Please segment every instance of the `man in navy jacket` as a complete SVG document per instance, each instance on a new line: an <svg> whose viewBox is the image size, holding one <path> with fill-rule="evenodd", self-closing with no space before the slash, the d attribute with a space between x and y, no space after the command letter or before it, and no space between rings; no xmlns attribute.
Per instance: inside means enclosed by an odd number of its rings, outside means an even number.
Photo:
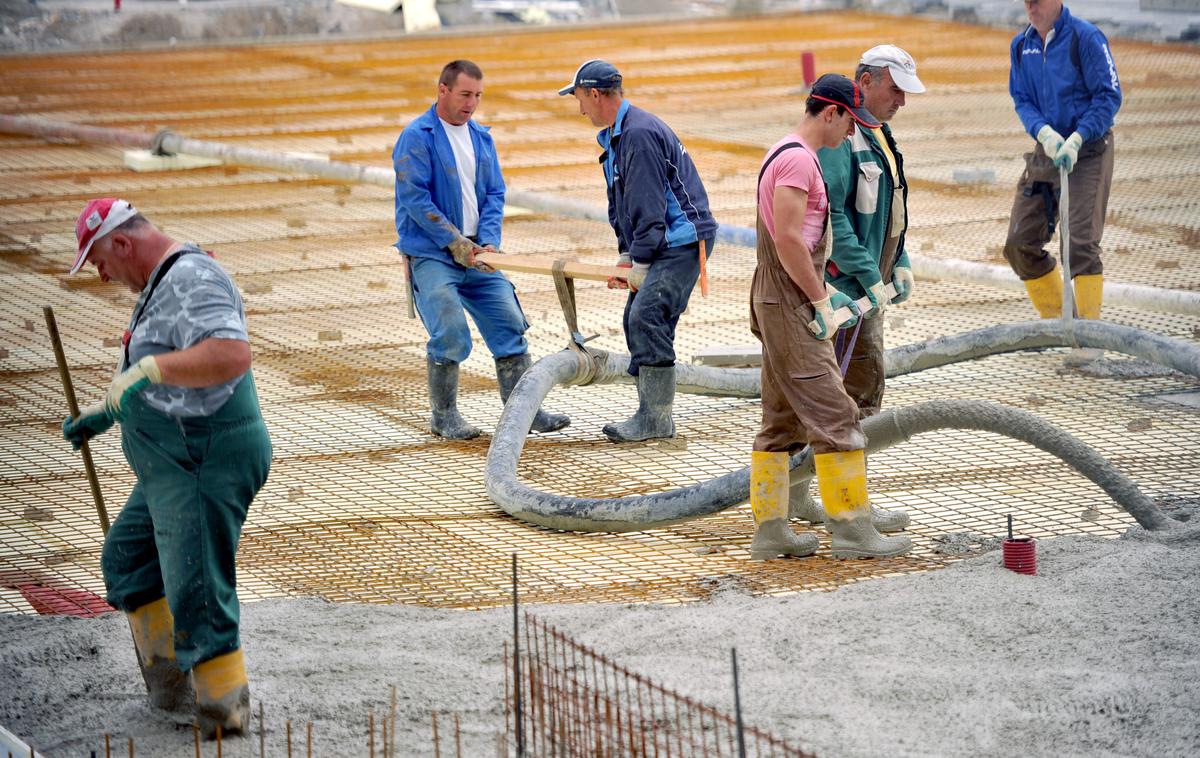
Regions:
<svg viewBox="0 0 1200 758"><path fill-rule="evenodd" d="M630 287L622 321L631 358L629 372L637 378L639 409L631 419L602 428L610 441L621 442L673 437L675 432L672 410L675 387L674 335L679 317L685 309L700 272L700 255L710 255L717 225L709 211L707 195L694 164L674 132L660 118L632 105L623 98L622 77L616 68L603 60L589 60L579 67L572 82L559 90L559 96L572 95L578 100L580 113L601 129L597 138L603 152L600 159L607 185L609 219L618 240L619 266L632 269L627 282L616 280L610 286Z"/></svg>
<svg viewBox="0 0 1200 758"><path fill-rule="evenodd" d="M426 346L432 433L450 439L471 439L481 432L462 418L456 407L459 365L471 353L472 341L463 308L470 313L495 360L500 396L505 401L531 362L524 333L529 327L509 279L499 272L477 268L474 258L476 251L496 252L500 246L505 187L490 132L471 119L482 95L482 71L471 61L455 60L445 66L439 79L437 102L405 128L394 146L396 247L407 257L414 304L430 336ZM539 410L532 425L533 431L548 432L568 426L569 417Z"/></svg>
<svg viewBox="0 0 1200 758"><path fill-rule="evenodd" d="M1010 92L1022 124L1039 145L1025 155L1026 169L1018 184L1004 252L1009 263L1025 285L1034 306L1043 318L1060 317L1063 303L1063 276L1055 267L1055 258L1043 249L1053 233L1058 214L1060 168L1069 172L1069 258L1078 316L1097 320L1100 316L1103 281L1100 244L1113 172L1114 146L1111 129L1122 99L1117 71L1105 35L1091 23L1072 16L1060 0L1024 0L1031 26L1015 36L1011 45ZM1099 357L1099 351L1077 351L1072 362L1085 362Z"/></svg>

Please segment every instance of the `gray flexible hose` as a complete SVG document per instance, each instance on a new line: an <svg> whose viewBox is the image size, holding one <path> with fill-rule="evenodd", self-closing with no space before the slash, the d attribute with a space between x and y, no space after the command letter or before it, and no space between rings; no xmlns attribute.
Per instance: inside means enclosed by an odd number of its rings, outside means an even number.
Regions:
<svg viewBox="0 0 1200 758"><path fill-rule="evenodd" d="M744 468L698 484L661 493L613 499L573 497L541 492L518 481L517 467L532 420L545 397L557 384L600 384L633 380L626 372L630 356L599 351L566 350L539 360L519 381L501 415L487 458L486 483L489 498L514 518L555 529L588 532L638 531L694 519L747 501L749 494L749 468ZM1115 471L1099 453L1054 426L1026 412L991 403L964 401L940 401L886 412L864 421L863 428L869 439L868 451L880 450L920 433L945 428L971 428L1021 439L1059 457L1098 485L1147 529L1163 529L1173 525L1132 481ZM1190 343L1104 322L1076 320L1066 329L1060 320L1042 320L985 329L887 351L888 377L993 354L1034 348L1076 346L1099 348L1129 354L1200 377L1200 349ZM682 392L740 397L759 396L759 371L677 364L677 389ZM811 477L811 457L804 451L792 458L793 478Z"/></svg>

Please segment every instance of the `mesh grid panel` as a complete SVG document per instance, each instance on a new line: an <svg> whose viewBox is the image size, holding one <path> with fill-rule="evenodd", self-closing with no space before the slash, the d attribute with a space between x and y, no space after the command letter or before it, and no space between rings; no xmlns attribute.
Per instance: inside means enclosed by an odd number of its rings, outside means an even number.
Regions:
<svg viewBox="0 0 1200 758"><path fill-rule="evenodd" d="M31 583L104 592L98 564L101 539L79 457L58 436L65 405L40 307L54 305L81 404L101 396L135 297L87 272L68 278L75 215L89 196L117 195L129 199L170 234L213 250L243 289L255 353L255 374L276 453L271 477L252 508L239 552L239 584L243 599L312 594L332 600L479 607L507 602L508 555L519 552L528 602L687 602L729 586L771 595L938 567L958 558L944 546L953 534L1000 536L1010 513L1023 534L1041 538L1080 533L1114 537L1133 522L1093 484L1052 457L1002 436L961 431L938 432L871 456L870 488L876 504L909 511L916 548L905 558L834 562L826 549L806 560L748 562L752 518L746 506L671 528L612 535L565 534L528 526L503 515L486 497L482 472L489 438L453 443L429 435L423 327L407 317L403 276L395 254L391 192L227 165L161 174L127 171L118 148L0 136L0 611L32 612L19 587ZM1032 140L1022 133L1006 91L1008 32L931 21L844 13L638 25L360 42L7 58L0 96L5 112L147 131L169 126L186 136L266 149L330 153L332 157L387 167L397 131L429 105L436 70L466 49L487 73L480 122L492 124L509 186L595 203L604 199L593 129L556 90L584 58L602 55L621 65L630 98L672 124L701 168L719 221L752 226L754 181L763 152L799 120L799 54L813 50L820 70L850 71L861 51L885 37L914 53L930 92L912 97L893 122L912 188L908 248L923 255L999 263L1012 189ZM885 406L952 397L997 401L1030 411L1080 437L1163 502L1200 498L1200 427L1196 403L1172 401L1200 391L1196 381L1113 354L1093 373L1063 370L1063 350L1044 350L943 367L890 380ZM1187 83L1200 73L1200 54L1190 48L1114 42L1126 95L1116 131L1118 156L1106 235L1105 275L1112 282L1200 289L1197 93ZM681 396L677 402L678 439L620 447L603 441L599 427L634 410L636 393L628 384L555 389L546 405L573 418L563 431L529 438L518 474L532 486L562 494L618 497L694 484L745 466L760 414L757 401ZM1019 293L951 282L920 281L912 301L885 314L887 342L894 346L1033 316ZM712 295L694 298L678 329L679 360L715 345L748 345L747 302L754 251L719 244L710 265ZM505 221L506 250L610 263L615 245L608 225L534 213ZM563 348L565 325L549 278L515 274L535 357ZM595 283L578 282L579 325L598 348L623 351L622 295ZM460 405L468 420L490 430L500 411L491 358L480 340L463 369ZM1200 319L1107 305L1106 319L1200 343ZM92 444L111 515L134 482L113 433ZM996 183L962 186L952 176L960 168L992 169Z"/></svg>

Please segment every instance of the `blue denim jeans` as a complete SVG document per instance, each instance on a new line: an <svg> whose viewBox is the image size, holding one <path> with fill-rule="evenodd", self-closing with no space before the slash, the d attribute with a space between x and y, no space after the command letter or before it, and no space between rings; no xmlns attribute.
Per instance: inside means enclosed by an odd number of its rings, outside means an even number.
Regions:
<svg viewBox="0 0 1200 758"><path fill-rule="evenodd" d="M427 346L427 355L438 363L460 363L470 355L472 344L465 312L470 314L494 357L499 358L522 354L528 350L524 334L529 326L510 281L500 272L486 273L427 257L415 257L411 260L416 310L430 336Z"/></svg>
<svg viewBox="0 0 1200 758"><path fill-rule="evenodd" d="M687 305L699 275L699 259L698 242L666 249L653 261L642 287L638 291L630 293L624 311L623 324L627 344L631 357L628 373L637 376L640 366L662 367L674 365L676 357L673 345L677 323ZM708 240L707 252L710 257L716 240Z"/></svg>

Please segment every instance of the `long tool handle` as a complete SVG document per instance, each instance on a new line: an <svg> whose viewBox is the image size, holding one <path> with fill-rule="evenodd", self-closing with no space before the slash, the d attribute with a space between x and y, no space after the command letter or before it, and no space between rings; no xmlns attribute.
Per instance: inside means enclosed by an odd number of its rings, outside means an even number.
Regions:
<svg viewBox="0 0 1200 758"><path fill-rule="evenodd" d="M44 306L43 310L61 380L71 416L76 419L79 415L79 409L52 306ZM107 535L110 524L94 463L86 440L80 450L92 495L94 500L102 532Z"/></svg>
<svg viewBox="0 0 1200 758"><path fill-rule="evenodd" d="M702 297L707 297L709 291L707 269L706 240L699 240L698 244L699 252L699 281Z"/></svg>
<svg viewBox="0 0 1200 758"><path fill-rule="evenodd" d="M834 311L833 317L834 325L838 328L854 318L852 311L844 306ZM863 316L872 310L870 298L864 295L864 296L854 302ZM885 295L889 300L897 295L897 291L892 283L887 283L884 288ZM820 333L820 327L815 320L808 323L808 328L814 335Z"/></svg>
<svg viewBox="0 0 1200 758"><path fill-rule="evenodd" d="M583 263L575 261L567 261L551 256L498 253L476 253L475 260L497 270L521 273L529 273L553 276L557 263L565 277L579 280L606 281L610 278L627 278L631 271L627 268L619 268L615 266Z"/></svg>
<svg viewBox="0 0 1200 758"><path fill-rule="evenodd" d="M1074 293L1072 285L1070 258L1070 219L1069 196L1069 173L1066 166L1060 166L1060 184L1059 225L1061 246L1060 251L1060 258L1064 281L1062 309L1062 318L1065 324L1070 324L1074 316Z"/></svg>

